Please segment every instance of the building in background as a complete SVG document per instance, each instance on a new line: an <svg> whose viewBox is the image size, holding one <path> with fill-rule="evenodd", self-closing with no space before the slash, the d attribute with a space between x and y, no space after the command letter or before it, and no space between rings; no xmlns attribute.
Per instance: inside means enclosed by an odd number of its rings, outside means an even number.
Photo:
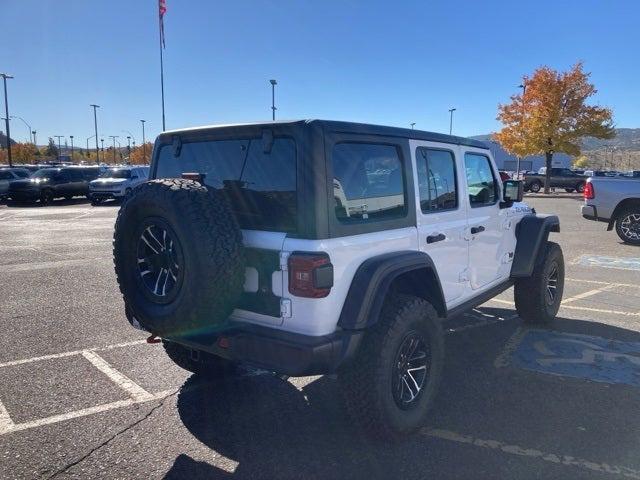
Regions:
<svg viewBox="0 0 640 480"><path fill-rule="evenodd" d="M488 134L483 136L471 137L482 141L486 143L490 149L497 165L500 170L511 171L516 171L517 165L517 159L515 155L512 155L505 151L497 142L490 140ZM521 158L520 167L520 171L533 171L537 172L541 167L545 167L546 160L544 155L536 155ZM552 161L552 166L562 168L571 168L573 161L572 157L563 153L554 153Z"/></svg>

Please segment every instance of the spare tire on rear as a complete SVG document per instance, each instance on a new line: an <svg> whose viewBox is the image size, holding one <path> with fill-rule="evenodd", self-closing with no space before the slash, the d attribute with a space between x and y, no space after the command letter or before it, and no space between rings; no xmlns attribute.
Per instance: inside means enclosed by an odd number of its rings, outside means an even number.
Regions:
<svg viewBox="0 0 640 480"><path fill-rule="evenodd" d="M194 334L224 322L232 312L243 290L244 276L244 261L241 232L234 215L224 196L194 181L181 179L158 179L141 184L123 202L115 224L113 251L116 276L124 299L126 312L151 333L165 337L176 337Z"/></svg>

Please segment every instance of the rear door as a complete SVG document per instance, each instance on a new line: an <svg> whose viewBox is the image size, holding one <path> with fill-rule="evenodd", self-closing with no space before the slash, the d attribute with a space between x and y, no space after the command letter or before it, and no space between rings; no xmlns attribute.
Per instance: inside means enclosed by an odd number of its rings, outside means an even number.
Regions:
<svg viewBox="0 0 640 480"><path fill-rule="evenodd" d="M219 191L228 199L242 230L246 262L244 292L232 317L238 320L271 325L281 325L283 320L281 311L287 307L282 303L285 263L281 257L282 247L287 234L295 231L297 227L297 162L296 141L292 138L274 136L268 146L263 142L259 131L225 138L188 137L182 142L177 156L175 147L170 144L161 146L155 160L152 178L180 177L182 173L193 172L203 174L205 184Z"/></svg>
<svg viewBox="0 0 640 480"><path fill-rule="evenodd" d="M457 154L458 148L450 145L445 146L431 142L411 140L410 144L414 163L414 175L417 185L417 219L419 248L430 256L436 266L447 304L462 296L466 287L469 247L469 243L465 238L467 227L466 199L460 197L460 185L464 185L464 179L458 177L464 172Z"/></svg>
<svg viewBox="0 0 640 480"><path fill-rule="evenodd" d="M500 193L501 183L487 150L464 148L464 161L467 187L468 227L466 235L469 240L469 277L471 288L477 290L493 282L499 278L502 262L501 248L502 232L500 221Z"/></svg>

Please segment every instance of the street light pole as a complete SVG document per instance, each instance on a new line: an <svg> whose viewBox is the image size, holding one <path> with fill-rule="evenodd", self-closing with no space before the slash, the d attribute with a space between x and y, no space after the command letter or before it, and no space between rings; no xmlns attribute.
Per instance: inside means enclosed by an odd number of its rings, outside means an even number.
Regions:
<svg viewBox="0 0 640 480"><path fill-rule="evenodd" d="M94 117L95 140L96 150L96 163L99 164L100 162L99 152L98 141L97 119L97 108L100 108L100 106L95 104L92 104L89 106L93 107Z"/></svg>
<svg viewBox="0 0 640 480"><path fill-rule="evenodd" d="M142 119L140 121L142 125L142 131L143 151L143 159L146 163L146 149L145 130L145 124L146 120Z"/></svg>
<svg viewBox="0 0 640 480"><path fill-rule="evenodd" d="M526 89L527 87L525 82L524 82L518 86L518 88L522 88L523 91L522 96L522 103L523 107L522 111L523 119L524 121L524 116L526 112L525 108L525 104L524 100L525 100ZM517 164L516 175L516 179L520 179L520 167L521 159L520 155L517 155Z"/></svg>
<svg viewBox="0 0 640 480"><path fill-rule="evenodd" d="M275 103L275 85L277 85L277 81L274 79L270 79L270 83L272 87L272 108L271 106L272 112L272 120L275 121L275 114L276 110Z"/></svg>
<svg viewBox="0 0 640 480"><path fill-rule="evenodd" d="M115 145L116 141L116 138L119 138L119 136L110 135L109 137L112 138L113 144L113 158L114 166L116 163L116 149Z"/></svg>
<svg viewBox="0 0 640 480"><path fill-rule="evenodd" d="M74 137L73 135L70 135L71 147L71 160L73 163L74 151L74 145L73 141Z"/></svg>
<svg viewBox="0 0 640 480"><path fill-rule="evenodd" d="M12 167L11 137L10 136L9 113L8 100L6 79L13 79L14 77L4 73L0 73L0 75L3 79L4 88L5 110L5 124L6 128L7 148L8 162L10 167Z"/></svg>
<svg viewBox="0 0 640 480"><path fill-rule="evenodd" d="M36 130L34 130L31 132L33 136L33 143L36 147L37 146L36 135Z"/></svg>
<svg viewBox="0 0 640 480"><path fill-rule="evenodd" d="M104 156L104 139L102 138L100 139L101 145L101 150L103 153L103 159L105 162L106 164L106 158Z"/></svg>
<svg viewBox="0 0 640 480"><path fill-rule="evenodd" d="M452 131L453 117L453 112L456 111L456 108L451 108L450 110L449 108L450 118L450 128L449 135L452 135Z"/></svg>
<svg viewBox="0 0 640 480"><path fill-rule="evenodd" d="M58 139L58 146L57 159L60 160L60 151L61 147L60 140L62 138L64 138L64 136L56 135L53 136Z"/></svg>
<svg viewBox="0 0 640 480"><path fill-rule="evenodd" d="M131 145L131 136L127 136L128 146L127 144L128 157L127 161L130 165L130 161Z"/></svg>
<svg viewBox="0 0 640 480"><path fill-rule="evenodd" d="M413 130L416 123L417 122L411 122L410 125L412 130Z"/></svg>
<svg viewBox="0 0 640 480"><path fill-rule="evenodd" d="M31 137L32 132L31 127L22 117L14 115L13 115L9 118L13 119L17 119L16 118L22 121L28 129L29 135L29 141L32 142L32 135Z"/></svg>

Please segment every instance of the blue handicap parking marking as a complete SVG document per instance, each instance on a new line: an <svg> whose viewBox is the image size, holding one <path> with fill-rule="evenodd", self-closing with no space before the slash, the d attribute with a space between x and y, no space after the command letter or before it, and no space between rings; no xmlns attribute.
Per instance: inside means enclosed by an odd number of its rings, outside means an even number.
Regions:
<svg viewBox="0 0 640 480"><path fill-rule="evenodd" d="M605 256L581 255L575 262L576 264L586 266L591 266L629 270L640 270L640 257L615 257Z"/></svg>
<svg viewBox="0 0 640 480"><path fill-rule="evenodd" d="M587 379L598 382L630 385L640 387L640 343L610 340L599 337L540 330L528 330L512 356L512 365L524 369L543 373Z"/></svg>

